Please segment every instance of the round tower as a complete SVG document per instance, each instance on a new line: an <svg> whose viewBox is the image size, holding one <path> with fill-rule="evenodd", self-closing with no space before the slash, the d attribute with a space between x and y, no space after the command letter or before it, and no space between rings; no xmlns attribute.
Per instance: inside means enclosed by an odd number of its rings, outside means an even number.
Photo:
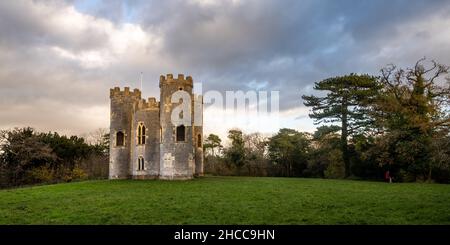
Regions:
<svg viewBox="0 0 450 245"><path fill-rule="evenodd" d="M110 153L109 176L110 179L121 179L128 178L130 174L129 172L130 154L132 139L132 127L134 108L136 104L141 98L141 92L137 89L130 91L129 87L125 87L123 92L119 87L110 90L110 101L111 99L110 108Z"/></svg>
<svg viewBox="0 0 450 245"><path fill-rule="evenodd" d="M160 179L192 179L195 172L195 144L193 140L194 135L193 124L193 96L192 92L193 86L193 82L190 76L184 78L184 75L180 74L175 79L171 73L160 77L160 112L161 139L160 148ZM180 118L190 118L190 123L183 124L173 120L172 111L183 104L187 102L189 111L180 113ZM189 101L178 100L172 104L173 99L172 96L180 90L181 94L189 95ZM189 112L189 116L184 114Z"/></svg>

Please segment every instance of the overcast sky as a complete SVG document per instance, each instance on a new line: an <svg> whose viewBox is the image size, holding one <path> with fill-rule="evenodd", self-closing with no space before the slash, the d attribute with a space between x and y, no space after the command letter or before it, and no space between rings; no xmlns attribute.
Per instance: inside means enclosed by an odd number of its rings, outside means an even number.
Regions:
<svg viewBox="0 0 450 245"><path fill-rule="evenodd" d="M260 122L267 132L277 131L279 127L288 127L303 131L315 130L312 122L307 116L309 110L302 105L301 94L311 94L314 82L333 76L354 72L378 75L380 68L390 63L409 67L423 56L450 65L450 1L402 1L386 0L323 1L241 0L217 1L210 0L150 1L78 0L28 1L0 1L0 129L21 126L31 126L44 131L56 131L68 134L80 134L109 126L109 88L116 86L139 87L140 72L144 72L143 97L159 96L158 84L160 75L169 73L190 75L197 81L203 83L203 91L250 90L280 91L280 125L275 125L271 120ZM205 133L213 132L223 135L228 128L241 126L248 132L251 128L232 121L216 122L211 110L205 110Z"/></svg>

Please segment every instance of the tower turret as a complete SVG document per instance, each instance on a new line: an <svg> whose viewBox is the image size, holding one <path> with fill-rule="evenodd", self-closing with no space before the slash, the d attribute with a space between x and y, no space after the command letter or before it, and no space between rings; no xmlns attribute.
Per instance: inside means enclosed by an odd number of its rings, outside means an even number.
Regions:
<svg viewBox="0 0 450 245"><path fill-rule="evenodd" d="M141 98L141 92L137 89L130 91L129 87L125 87L122 92L119 87L110 90L111 109L110 112L110 153L109 176L110 179L123 179L129 177L130 150L132 146L131 142L132 138L131 135L134 107L135 109L136 104Z"/></svg>
<svg viewBox="0 0 450 245"><path fill-rule="evenodd" d="M165 179L187 179L192 178L195 172L195 147L193 124L194 115L193 114L193 95L192 91L193 87L193 79L189 76L185 77L181 73L175 79L171 73L160 77L160 115L161 133L160 156L160 178ZM183 101L172 103L172 96L178 91L183 91L189 95L189 101L186 101L189 105L190 123L185 125L172 121L172 113L175 108L180 105ZM181 118L188 118L189 115L180 115Z"/></svg>

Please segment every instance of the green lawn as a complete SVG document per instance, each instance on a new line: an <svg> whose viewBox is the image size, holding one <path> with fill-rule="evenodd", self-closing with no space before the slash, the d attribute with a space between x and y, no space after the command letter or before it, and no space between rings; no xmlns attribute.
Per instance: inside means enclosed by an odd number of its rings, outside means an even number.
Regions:
<svg viewBox="0 0 450 245"><path fill-rule="evenodd" d="M428 184L392 184L373 182L291 178L214 177L207 177L189 181L141 181L137 180L93 181L31 187L0 191L0 224L450 224L450 185Z"/></svg>

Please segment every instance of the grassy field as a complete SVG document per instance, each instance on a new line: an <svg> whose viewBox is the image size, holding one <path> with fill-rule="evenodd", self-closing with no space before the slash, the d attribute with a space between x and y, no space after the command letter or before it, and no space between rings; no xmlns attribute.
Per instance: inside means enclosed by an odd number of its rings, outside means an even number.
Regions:
<svg viewBox="0 0 450 245"><path fill-rule="evenodd" d="M0 191L0 224L450 224L450 185L426 184L392 184L356 181L289 178L214 177L213 177L207 177L189 181L94 181L31 187Z"/></svg>

